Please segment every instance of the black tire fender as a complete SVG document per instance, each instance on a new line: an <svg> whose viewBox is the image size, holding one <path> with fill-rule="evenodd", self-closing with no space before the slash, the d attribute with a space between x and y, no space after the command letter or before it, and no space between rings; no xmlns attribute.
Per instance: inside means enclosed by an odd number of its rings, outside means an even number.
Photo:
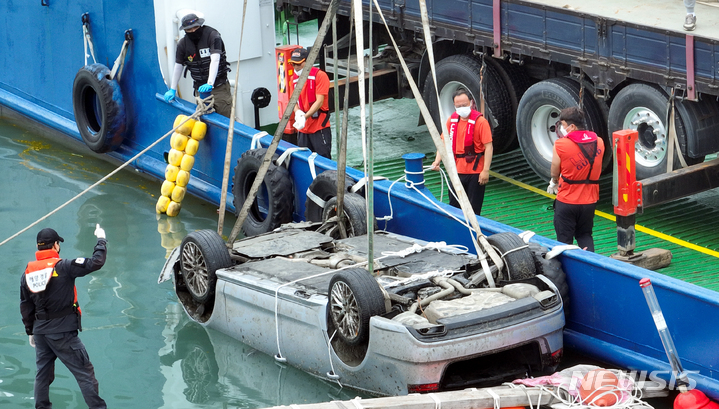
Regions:
<svg viewBox="0 0 719 409"><path fill-rule="evenodd" d="M111 79L111 71L105 66L101 64L91 64L83 67L79 70L74 79L72 95L74 116L82 139L91 150L98 153L103 153L115 150L122 144L127 127L127 120L123 98L117 79Z"/></svg>
<svg viewBox="0 0 719 409"><path fill-rule="evenodd" d="M279 156L275 154L266 174L255 201L251 207L242 228L244 234L248 237L268 232L273 230L281 225L292 221L293 201L294 196L292 180L288 169L283 166L277 166L275 162ZM239 159L235 168L232 191L234 197L233 201L237 214L241 210L261 165L267 148L258 149L245 151Z"/></svg>
<svg viewBox="0 0 719 409"><path fill-rule="evenodd" d="M485 73L485 116L492 128L493 149L495 154L504 152L510 149L516 139L515 133L514 114L509 91L500 74L500 69L492 63L487 63ZM481 62L475 58L467 55L457 54L438 61L436 68L438 85L442 101L442 109L447 115L446 120L455 111L451 95L459 87L467 88L479 108ZM443 129L443 125L440 120L440 106L438 105L433 78L430 73L425 80L423 97L438 129Z"/></svg>
<svg viewBox="0 0 719 409"><path fill-rule="evenodd" d="M369 337L369 321L372 316L385 313L385 307L384 296L377 281L367 270L360 268L353 268L340 271L333 275L329 285L328 306L328 312L333 325L337 331L337 335L348 345L354 346L366 343ZM356 332L350 333L355 328Z"/></svg>
<svg viewBox="0 0 719 409"><path fill-rule="evenodd" d="M313 180L308 189L305 204L305 217L306 221L319 222L323 221L323 214L325 205L329 200L337 195L337 182L338 178L336 170L329 170L320 174ZM348 176L345 176L345 187L346 193L355 184L354 180Z"/></svg>
<svg viewBox="0 0 719 409"><path fill-rule="evenodd" d="M517 112L516 120L517 134L520 147L525 158L530 166L539 176L548 181L550 177L550 171L554 142L557 138L554 124L559 118L559 110L578 105L580 87L579 83L571 79L561 77L542 81L530 87L521 98ZM583 96L583 107L587 129L593 131L604 141L605 149L602 164L602 169L608 169L612 162L611 145L608 136L606 123L601 108L590 92L585 89Z"/></svg>
<svg viewBox="0 0 719 409"><path fill-rule="evenodd" d="M343 211L347 221L346 230L348 238L367 234L367 216L365 200L361 195L354 193L346 193L344 197L343 206ZM336 196L329 199L324 206L322 220L324 222L337 215L337 198ZM325 233L336 239L340 238L336 225Z"/></svg>
<svg viewBox="0 0 719 409"><path fill-rule="evenodd" d="M494 234L487 237L487 241L498 251L504 262L505 266L499 274L498 281L509 281L534 277L537 273L534 258L526 243L516 234L508 232Z"/></svg>
<svg viewBox="0 0 719 409"><path fill-rule="evenodd" d="M566 313L569 302L569 288L566 274L563 270L561 262L556 258L546 259L545 256L549 250L545 247L535 243L530 243L529 246L535 261L537 273L543 275L553 283L558 290L563 302L565 311Z"/></svg>
<svg viewBox="0 0 719 409"><path fill-rule="evenodd" d="M215 287L217 279L216 270L233 266L228 249L223 240L215 231L207 229L190 233L182 241L180 252L180 267L183 279L188 290L194 301L207 307L213 304L215 293Z"/></svg>
<svg viewBox="0 0 719 409"><path fill-rule="evenodd" d="M636 160L636 178L639 180L665 173L667 168L668 136L669 125L667 121L669 96L662 90L652 85L640 83L635 83L627 86L617 93L610 106L608 121L609 131L612 132L623 129L636 129L639 134L635 156ZM675 126L677 137L685 153L686 151L687 136L695 134L699 129L699 115L692 113L687 109L688 105L677 103L675 110ZM693 158L683 155L687 165L699 164L704 160L704 156ZM679 152L674 150L674 169L680 168ZM632 118L639 117L639 124L632 124ZM659 132L660 141L658 145L655 132Z"/></svg>

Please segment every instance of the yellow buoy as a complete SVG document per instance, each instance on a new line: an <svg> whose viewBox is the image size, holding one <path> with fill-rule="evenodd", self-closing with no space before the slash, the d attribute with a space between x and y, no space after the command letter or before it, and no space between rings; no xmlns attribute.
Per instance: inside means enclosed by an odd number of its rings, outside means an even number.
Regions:
<svg viewBox="0 0 719 409"><path fill-rule="evenodd" d="M185 195L186 191L186 187L181 187L177 186L172 192L171 198L174 202L178 202L178 203L182 201Z"/></svg>
<svg viewBox="0 0 719 409"><path fill-rule="evenodd" d="M190 119L179 127L176 132L188 136L191 134L196 121L194 119ZM176 118L173 128L178 126L181 122L188 118L184 115L181 115Z"/></svg>
<svg viewBox="0 0 719 409"><path fill-rule="evenodd" d="M207 130L207 126L204 122L198 121L196 121L192 130L191 135L192 139L194 139L198 141L203 140L206 135Z"/></svg>
<svg viewBox="0 0 719 409"><path fill-rule="evenodd" d="M171 149L168 155L168 163L175 166L180 166L184 153L181 151L175 149Z"/></svg>
<svg viewBox="0 0 719 409"><path fill-rule="evenodd" d="M186 145L185 150L185 154L188 155L192 155L194 156L197 152L199 148L199 141L195 139L189 139Z"/></svg>
<svg viewBox="0 0 719 409"><path fill-rule="evenodd" d="M185 135L180 133L175 132L171 137L170 144L172 148L177 150L180 151L184 151L187 144L189 138Z"/></svg>
<svg viewBox="0 0 719 409"><path fill-rule="evenodd" d="M178 174L179 170L180 171L179 167L173 165L169 165L166 167L165 176L167 181L174 182L176 181Z"/></svg>
<svg viewBox="0 0 719 409"><path fill-rule="evenodd" d="M180 168L185 171L189 172L192 168L194 164L195 158L194 160L194 156L190 155L184 155L181 161Z"/></svg>
<svg viewBox="0 0 719 409"><path fill-rule="evenodd" d="M175 183L172 182L172 181L166 180L162 183L161 190L161 194L164 196L170 196L172 192L175 187Z"/></svg>
<svg viewBox="0 0 719 409"><path fill-rule="evenodd" d="M179 213L181 208L181 204L177 202L171 200L167 208L166 214L171 217L176 217Z"/></svg>
<svg viewBox="0 0 719 409"><path fill-rule="evenodd" d="M188 171L180 170L176 176L176 186L181 187L186 187L189 182L190 177L190 173Z"/></svg>
<svg viewBox="0 0 719 409"><path fill-rule="evenodd" d="M171 201L169 197L165 196L160 196L156 205L156 211L158 214L166 212Z"/></svg>

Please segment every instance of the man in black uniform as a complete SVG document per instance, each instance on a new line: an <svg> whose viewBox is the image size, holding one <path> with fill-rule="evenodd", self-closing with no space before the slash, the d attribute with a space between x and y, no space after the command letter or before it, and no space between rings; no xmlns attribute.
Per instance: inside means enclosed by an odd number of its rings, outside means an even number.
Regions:
<svg viewBox="0 0 719 409"><path fill-rule="evenodd" d="M212 27L204 26L204 19L198 18L196 14L191 13L183 17L180 29L185 31L185 36L179 40L176 52L174 70L171 82L171 89L164 94L165 101L170 102L175 98L178 83L182 73L183 65L187 67L193 79L195 90L200 93L211 93L214 97L214 108L216 112L229 118L231 113L232 99L227 75L229 71L229 64L226 59L225 47L219 32Z"/></svg>
<svg viewBox="0 0 719 409"><path fill-rule="evenodd" d="M76 378L84 398L90 409L106 409L106 402L98 395L98 383L95 377L93 365L90 361L84 345L78 337L78 330L82 330L80 321L81 312L77 299L77 291L75 287L75 279L99 270L104 264L106 259L106 243L105 232L98 224L94 233L98 239L92 258L78 258L71 260L59 259L60 245L64 240L54 229L46 228L38 232L36 260L29 262L21 279L20 300L20 310L30 345L36 349L36 362L37 370L34 387L35 408L53 408L49 398L49 387L54 379L54 365L57 357L67 367Z"/></svg>

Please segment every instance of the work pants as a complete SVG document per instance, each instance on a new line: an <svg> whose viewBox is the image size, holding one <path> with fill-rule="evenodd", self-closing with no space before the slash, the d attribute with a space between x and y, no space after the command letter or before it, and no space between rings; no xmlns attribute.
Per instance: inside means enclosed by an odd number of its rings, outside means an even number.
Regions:
<svg viewBox="0 0 719 409"><path fill-rule="evenodd" d="M481 215L486 185L479 184L479 174L458 174L459 178L464 189L468 197L474 213L477 215ZM450 205L455 207L460 208L459 202L455 199L454 195L450 195Z"/></svg>
<svg viewBox="0 0 719 409"><path fill-rule="evenodd" d="M694 11L696 0L684 0L684 4L686 9L687 14L695 13L694 12Z"/></svg>
<svg viewBox="0 0 719 409"><path fill-rule="evenodd" d="M555 200L554 205L554 224L557 240L566 244L573 244L573 241L576 237L577 245L581 248L585 248L589 251L594 251L594 244L592 235L593 229L593 222L596 203L588 204L568 204Z"/></svg>
<svg viewBox="0 0 719 409"><path fill-rule="evenodd" d="M307 134L302 132L298 132L297 141L297 145L300 147L306 147L313 151L326 158L331 159L332 136L330 127L328 127L311 134Z"/></svg>
<svg viewBox="0 0 719 409"><path fill-rule="evenodd" d="M107 409L105 401L99 396L98 383L95 377L93 365L90 361L84 345L79 338L76 330L57 334L38 334L34 335L36 347L36 360L37 372L34 386L35 408L42 409L49 409L53 407L49 399L49 386L54 380L55 359L59 358L75 377L86 403L90 409Z"/></svg>
<svg viewBox="0 0 719 409"><path fill-rule="evenodd" d="M217 113L226 117L229 118L231 114L232 104L232 96L229 81L228 81L218 86L212 88L211 94L214 98L213 99L213 107ZM199 97L199 92L195 89L195 95Z"/></svg>

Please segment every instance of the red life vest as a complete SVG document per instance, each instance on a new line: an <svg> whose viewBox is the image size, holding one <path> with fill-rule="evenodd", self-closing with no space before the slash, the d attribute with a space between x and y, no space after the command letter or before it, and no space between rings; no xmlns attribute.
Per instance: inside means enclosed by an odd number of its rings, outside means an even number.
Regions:
<svg viewBox="0 0 719 409"><path fill-rule="evenodd" d="M449 131L450 138L452 142L452 146L455 157L462 157L468 155L475 155L474 148L474 139L473 141L474 130L476 122L482 115L479 111L472 110L469 116L464 139L464 154L457 155L457 139L455 136L460 116L455 112L451 115L450 120L451 123Z"/></svg>
<svg viewBox="0 0 719 409"><path fill-rule="evenodd" d="M577 146L589 165L589 170L585 179L581 180L573 180L561 175L563 181L569 184L599 184L598 179L591 179L592 170L594 165L596 156L600 153L597 148L597 136L594 132L583 130L578 130L572 132L565 136L568 139L574 142Z"/></svg>
<svg viewBox="0 0 719 409"><path fill-rule="evenodd" d="M312 67L311 69L305 85L305 89L307 94L307 101L309 105L308 107L302 107L302 100L298 101L300 104L300 109L305 112L316 102L316 73L320 69L316 67ZM293 79L293 83L296 87L299 77L295 71L295 78Z"/></svg>
<svg viewBox="0 0 719 409"><path fill-rule="evenodd" d="M54 250L48 249L46 250L40 250L36 252L36 260L28 262L25 272L25 279L28 289L33 293L39 293L45 290L50 280L53 276L57 276L55 269L55 265L60 261L59 254ZM73 305L56 314L51 314L49 319L61 317L75 311L81 315L81 311L77 299L77 290L74 286L74 294Z"/></svg>

